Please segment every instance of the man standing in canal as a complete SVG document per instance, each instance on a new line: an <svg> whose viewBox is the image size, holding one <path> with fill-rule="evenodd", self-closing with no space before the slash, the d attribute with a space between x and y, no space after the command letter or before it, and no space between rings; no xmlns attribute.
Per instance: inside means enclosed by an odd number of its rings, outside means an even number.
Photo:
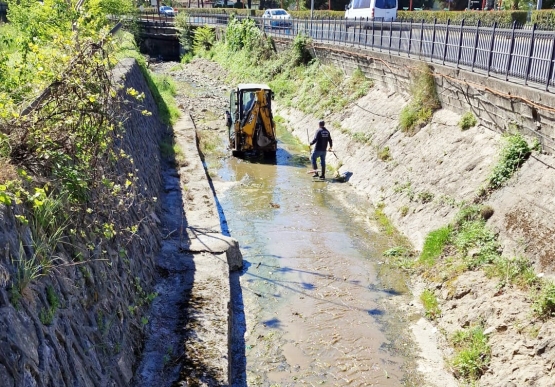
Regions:
<svg viewBox="0 0 555 387"><path fill-rule="evenodd" d="M330 132L325 128L325 124L324 120L319 122L319 127L315 134L314 139L310 142L310 146L316 144L313 152L311 157L312 167L315 172L313 177L318 177L322 180L325 180L325 170L326 166L325 161L327 150L328 142L329 144L329 150L332 151L332 140ZM321 170L321 175L318 174L317 167L317 159L320 158Z"/></svg>

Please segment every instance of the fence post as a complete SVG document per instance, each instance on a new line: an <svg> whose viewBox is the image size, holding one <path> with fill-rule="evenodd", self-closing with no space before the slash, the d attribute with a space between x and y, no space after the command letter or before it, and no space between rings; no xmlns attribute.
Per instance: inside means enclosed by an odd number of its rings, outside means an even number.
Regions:
<svg viewBox="0 0 555 387"><path fill-rule="evenodd" d="M514 48L515 42L515 35L516 21L513 21L510 46L509 55L507 60L506 73L506 80L508 80L508 77L512 61L512 56Z"/></svg>
<svg viewBox="0 0 555 387"><path fill-rule="evenodd" d="M436 29L437 18L434 18L433 30L432 39L432 44L430 56L430 59L433 63L433 57L435 45Z"/></svg>
<svg viewBox="0 0 555 387"><path fill-rule="evenodd" d="M334 18L333 34L333 43L335 43L336 30L337 22L337 18Z"/></svg>
<svg viewBox="0 0 555 387"><path fill-rule="evenodd" d="M529 78L530 68L531 67L533 51L535 39L535 31L537 26L535 22L533 25L531 38L529 51L528 56L528 60L526 72L525 84L526 86Z"/></svg>
<svg viewBox="0 0 555 387"><path fill-rule="evenodd" d="M374 40L375 28L374 19L372 19L372 50L374 47Z"/></svg>
<svg viewBox="0 0 555 387"><path fill-rule="evenodd" d="M447 51L449 34L450 20L449 18L447 22L447 27L446 31L444 47L442 63L444 66L445 62L445 59Z"/></svg>
<svg viewBox="0 0 555 387"><path fill-rule="evenodd" d="M401 44L402 38L402 33L403 29L402 27L403 19L401 19L399 30L399 38L398 51L398 55L400 55Z"/></svg>
<svg viewBox="0 0 555 387"><path fill-rule="evenodd" d="M460 32L459 37L459 42L458 46L459 46L457 57L457 62L456 67L458 70L459 66L460 60L462 53L462 42L463 36L464 22L464 18L461 22Z"/></svg>
<svg viewBox="0 0 555 387"><path fill-rule="evenodd" d="M368 33L368 28L365 28L365 39L364 46L367 47ZM366 21L367 27L368 25L368 17Z"/></svg>
<svg viewBox="0 0 555 387"><path fill-rule="evenodd" d="M389 53L391 53L392 39L392 25L393 19L391 19L390 22L390 29L389 46L389 50L388 48Z"/></svg>
<svg viewBox="0 0 555 387"><path fill-rule="evenodd" d="M477 48L479 40L479 30L481 22L478 20L476 28L476 32L474 48L473 53L472 67L472 71L473 71L477 54Z"/></svg>
<svg viewBox="0 0 555 387"><path fill-rule="evenodd" d="M358 22L358 44L360 47L360 40L362 37L362 21L365 19L361 17L359 21Z"/></svg>
<svg viewBox="0 0 555 387"><path fill-rule="evenodd" d="M497 25L497 22L494 22L492 33L492 36L490 41L489 56L488 62L487 65L487 75L489 78L493 55L493 50L495 39L495 33Z"/></svg>
<svg viewBox="0 0 555 387"><path fill-rule="evenodd" d="M413 24L413 20L411 17L410 24L409 40L408 45L408 56L410 57L411 50L412 44L412 36Z"/></svg>
<svg viewBox="0 0 555 387"><path fill-rule="evenodd" d="M552 44L551 49L551 56L550 54L551 59L549 67L549 70L547 75L546 86L545 90L548 91L553 73L555 58L555 35L554 35Z"/></svg>
<svg viewBox="0 0 555 387"><path fill-rule="evenodd" d="M381 20L381 26L380 24L381 29L380 34L380 52L382 51L383 43L383 17Z"/></svg>
<svg viewBox="0 0 555 387"><path fill-rule="evenodd" d="M419 54L419 58L422 54L423 41L424 29L424 19L422 19L421 22L421 28L420 41Z"/></svg>

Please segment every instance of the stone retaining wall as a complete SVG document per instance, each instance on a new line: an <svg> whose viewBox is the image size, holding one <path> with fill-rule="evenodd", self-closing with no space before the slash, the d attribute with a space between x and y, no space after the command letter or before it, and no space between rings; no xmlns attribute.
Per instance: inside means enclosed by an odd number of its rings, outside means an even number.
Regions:
<svg viewBox="0 0 555 387"><path fill-rule="evenodd" d="M141 71L134 60L124 60L114 71L115 78L124 85L123 94L129 86L145 94L145 99L140 104L132 99L126 106L125 134L118 146L133 157L139 192L135 205L117 213L117 220L123 224L137 224L140 228L131 240L116 236L110 240L94 237L93 230L89 230L89 238L71 242L87 251L86 243L94 247L90 255L81 262L60 251L64 263L47 272L39 272L41 277L30 281L20 294L15 296L14 284L20 279L22 263L28 261L31 247L25 247L25 253L19 253L19 246L31 246L29 229L16 223L15 215L21 210L15 206L1 206L0 211L0 334L0 384L7 387L24 386L88 387L127 386L133 375L137 357L140 353L143 335L143 319L148 307L147 299L154 274L154 259L160 246L160 236L157 230L159 205L153 198L158 197L161 184L160 173L159 140L166 128L158 119L156 114L147 117L139 112L145 109L155 113L157 108ZM50 308L49 293L59 299L59 305L54 311L51 324L44 324L44 313Z"/></svg>

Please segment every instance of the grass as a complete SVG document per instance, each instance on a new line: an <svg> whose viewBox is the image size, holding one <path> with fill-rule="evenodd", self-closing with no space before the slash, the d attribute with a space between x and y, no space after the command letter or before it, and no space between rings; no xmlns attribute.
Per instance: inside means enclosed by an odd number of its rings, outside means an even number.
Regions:
<svg viewBox="0 0 555 387"><path fill-rule="evenodd" d="M432 266L442 253L449 239L450 234L451 230L449 226L447 226L430 232L426 237L422 251L418 260L419 263L428 266Z"/></svg>
<svg viewBox="0 0 555 387"><path fill-rule="evenodd" d="M540 290L536 292L532 306L532 309L535 315L543 319L546 319L555 316L555 283L548 281L543 281Z"/></svg>
<svg viewBox="0 0 555 387"><path fill-rule="evenodd" d="M461 118L458 124L462 131L469 129L477 124L477 120L475 116L470 112L466 112Z"/></svg>
<svg viewBox="0 0 555 387"><path fill-rule="evenodd" d="M218 133L218 132L210 130L198 130L197 133L198 142L200 151L205 155L212 153L217 150L220 145L222 141Z"/></svg>
<svg viewBox="0 0 555 387"><path fill-rule="evenodd" d="M388 146L378 150L378 158L383 161L386 162L392 159L392 157L390 153L390 150Z"/></svg>
<svg viewBox="0 0 555 387"><path fill-rule="evenodd" d="M413 134L421 127L425 125L431 120L433 112L441 107L436 88L435 80L431 69L426 63L422 63L411 73L413 81L411 87L412 98L408 105L401 110L399 118L399 125L402 131L408 134Z"/></svg>
<svg viewBox="0 0 555 387"><path fill-rule="evenodd" d="M385 234L390 236L394 234L396 230L395 229L395 228L383 210L385 205L381 204L376 207L374 214L375 221L376 220Z"/></svg>
<svg viewBox="0 0 555 387"><path fill-rule="evenodd" d="M523 257L513 257L511 258L500 256L495 259L491 265L486 266L485 271L488 276L498 278L500 279L499 288L509 285L514 285L523 289L527 289L538 284L538 278L530 261Z"/></svg>
<svg viewBox="0 0 555 387"><path fill-rule="evenodd" d="M435 320L437 318L441 315L441 311L439 307L438 301L433 291L426 289L421 293L420 298L424 308L426 317L431 320Z"/></svg>
<svg viewBox="0 0 555 387"><path fill-rule="evenodd" d="M491 350L482 326L478 326L458 331L452 336L451 341L455 349L455 354L451 362L456 374L467 381L472 382L478 380L483 373L487 370L491 357Z"/></svg>

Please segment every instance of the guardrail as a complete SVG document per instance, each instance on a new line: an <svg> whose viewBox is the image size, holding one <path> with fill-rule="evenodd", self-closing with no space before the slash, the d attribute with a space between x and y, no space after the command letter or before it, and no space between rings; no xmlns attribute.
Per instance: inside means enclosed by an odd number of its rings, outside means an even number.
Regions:
<svg viewBox="0 0 555 387"><path fill-rule="evenodd" d="M293 39L298 34L304 34L319 42L350 46L382 51L397 55L405 55L427 61L483 73L512 82L523 83L528 86L549 91L555 84L555 32L538 30L534 24L531 28L524 28L514 23L510 26L503 26L499 24L485 25L479 21L474 25L466 25L464 20L457 24L444 24L407 21L402 20L389 22L364 19L355 20L335 19L291 19L287 26L279 21L250 16L266 34ZM231 15L227 14L195 14L189 16L189 23L193 25L226 25ZM248 17L235 15L240 20Z"/></svg>

